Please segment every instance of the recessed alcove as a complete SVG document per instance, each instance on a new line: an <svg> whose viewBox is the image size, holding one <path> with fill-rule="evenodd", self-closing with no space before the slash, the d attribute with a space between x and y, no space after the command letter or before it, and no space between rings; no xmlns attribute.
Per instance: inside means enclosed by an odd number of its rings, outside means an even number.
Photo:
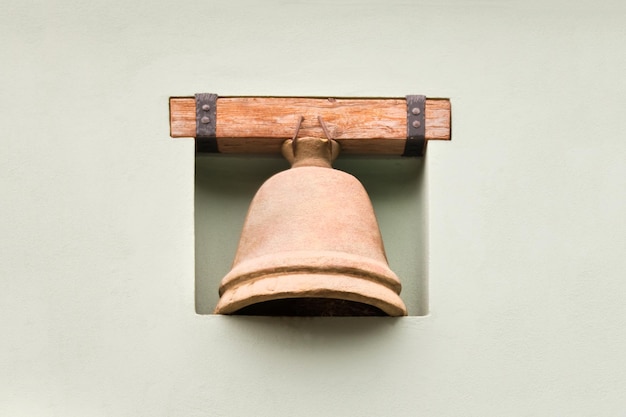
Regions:
<svg viewBox="0 0 626 417"><path fill-rule="evenodd" d="M197 154L195 161L195 304L197 314L212 314L218 300L218 288L221 280L230 270L237 247L242 227L251 199L263 182L275 173L289 168L287 161L278 156L228 156L216 154ZM332 164L335 168L352 174L363 184L372 201L382 235L390 267L400 278L402 285L401 297L405 302L409 315L424 315L428 313L427 215L426 158L341 156Z"/></svg>

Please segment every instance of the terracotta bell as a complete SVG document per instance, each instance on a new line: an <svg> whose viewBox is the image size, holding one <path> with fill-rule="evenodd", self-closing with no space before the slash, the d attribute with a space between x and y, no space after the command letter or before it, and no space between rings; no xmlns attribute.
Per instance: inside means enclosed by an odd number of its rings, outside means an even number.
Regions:
<svg viewBox="0 0 626 417"><path fill-rule="evenodd" d="M219 290L220 298L214 313L227 314L296 316L402 316L408 313L399 295L402 287L397 276L388 266L381 236L370 199L360 182L351 175L332 168L331 164L339 152L339 144L332 139L304 137L286 141L283 145L283 154L292 164L291 169L278 173L265 182L257 192L249 209L231 271L223 278Z"/></svg>

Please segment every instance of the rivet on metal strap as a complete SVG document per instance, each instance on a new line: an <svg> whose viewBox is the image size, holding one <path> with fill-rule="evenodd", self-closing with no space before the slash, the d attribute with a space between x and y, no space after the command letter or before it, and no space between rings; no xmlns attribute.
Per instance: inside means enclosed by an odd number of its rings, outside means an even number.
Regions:
<svg viewBox="0 0 626 417"><path fill-rule="evenodd" d="M407 107L407 138L404 151L403 156L423 156L426 142L425 139L425 105L426 97L422 95L406 95Z"/></svg>
<svg viewBox="0 0 626 417"><path fill-rule="evenodd" d="M195 94L196 106L196 152L219 152L218 150L216 138L216 112L217 94L205 93Z"/></svg>

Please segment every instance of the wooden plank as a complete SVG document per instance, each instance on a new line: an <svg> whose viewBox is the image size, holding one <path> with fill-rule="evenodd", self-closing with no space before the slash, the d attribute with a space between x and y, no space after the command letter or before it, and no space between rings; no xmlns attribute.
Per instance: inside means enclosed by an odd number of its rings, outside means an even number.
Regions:
<svg viewBox="0 0 626 417"><path fill-rule="evenodd" d="M216 134L219 151L226 153L277 153L284 140L293 136L299 116L304 116L299 136L325 136L316 117L322 116L332 135L341 145L343 153L378 154L402 155L406 138L406 100L401 98L366 99L360 98L254 97L220 97L217 101ZM449 99L427 99L425 107L426 140L450 140L451 114ZM170 136L175 137L195 137L195 99L191 97L171 97L170 102Z"/></svg>
<svg viewBox="0 0 626 417"><path fill-rule="evenodd" d="M187 137L195 137L196 123L195 99L192 97L170 97L170 136L174 138Z"/></svg>

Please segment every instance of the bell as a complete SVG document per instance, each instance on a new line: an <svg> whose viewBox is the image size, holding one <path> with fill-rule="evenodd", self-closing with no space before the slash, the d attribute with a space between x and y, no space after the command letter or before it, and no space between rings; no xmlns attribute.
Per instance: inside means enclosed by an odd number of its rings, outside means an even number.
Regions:
<svg viewBox="0 0 626 417"><path fill-rule="evenodd" d="M291 169L278 173L265 182L257 192L249 209L231 271L223 278L219 290L220 298L214 313L229 314L287 316L402 316L408 313L399 295L402 286L398 278L388 265L380 232L370 200L364 188L356 178L331 166L339 151L339 144L332 139L304 137L286 141L283 145L283 154L292 164Z"/></svg>

